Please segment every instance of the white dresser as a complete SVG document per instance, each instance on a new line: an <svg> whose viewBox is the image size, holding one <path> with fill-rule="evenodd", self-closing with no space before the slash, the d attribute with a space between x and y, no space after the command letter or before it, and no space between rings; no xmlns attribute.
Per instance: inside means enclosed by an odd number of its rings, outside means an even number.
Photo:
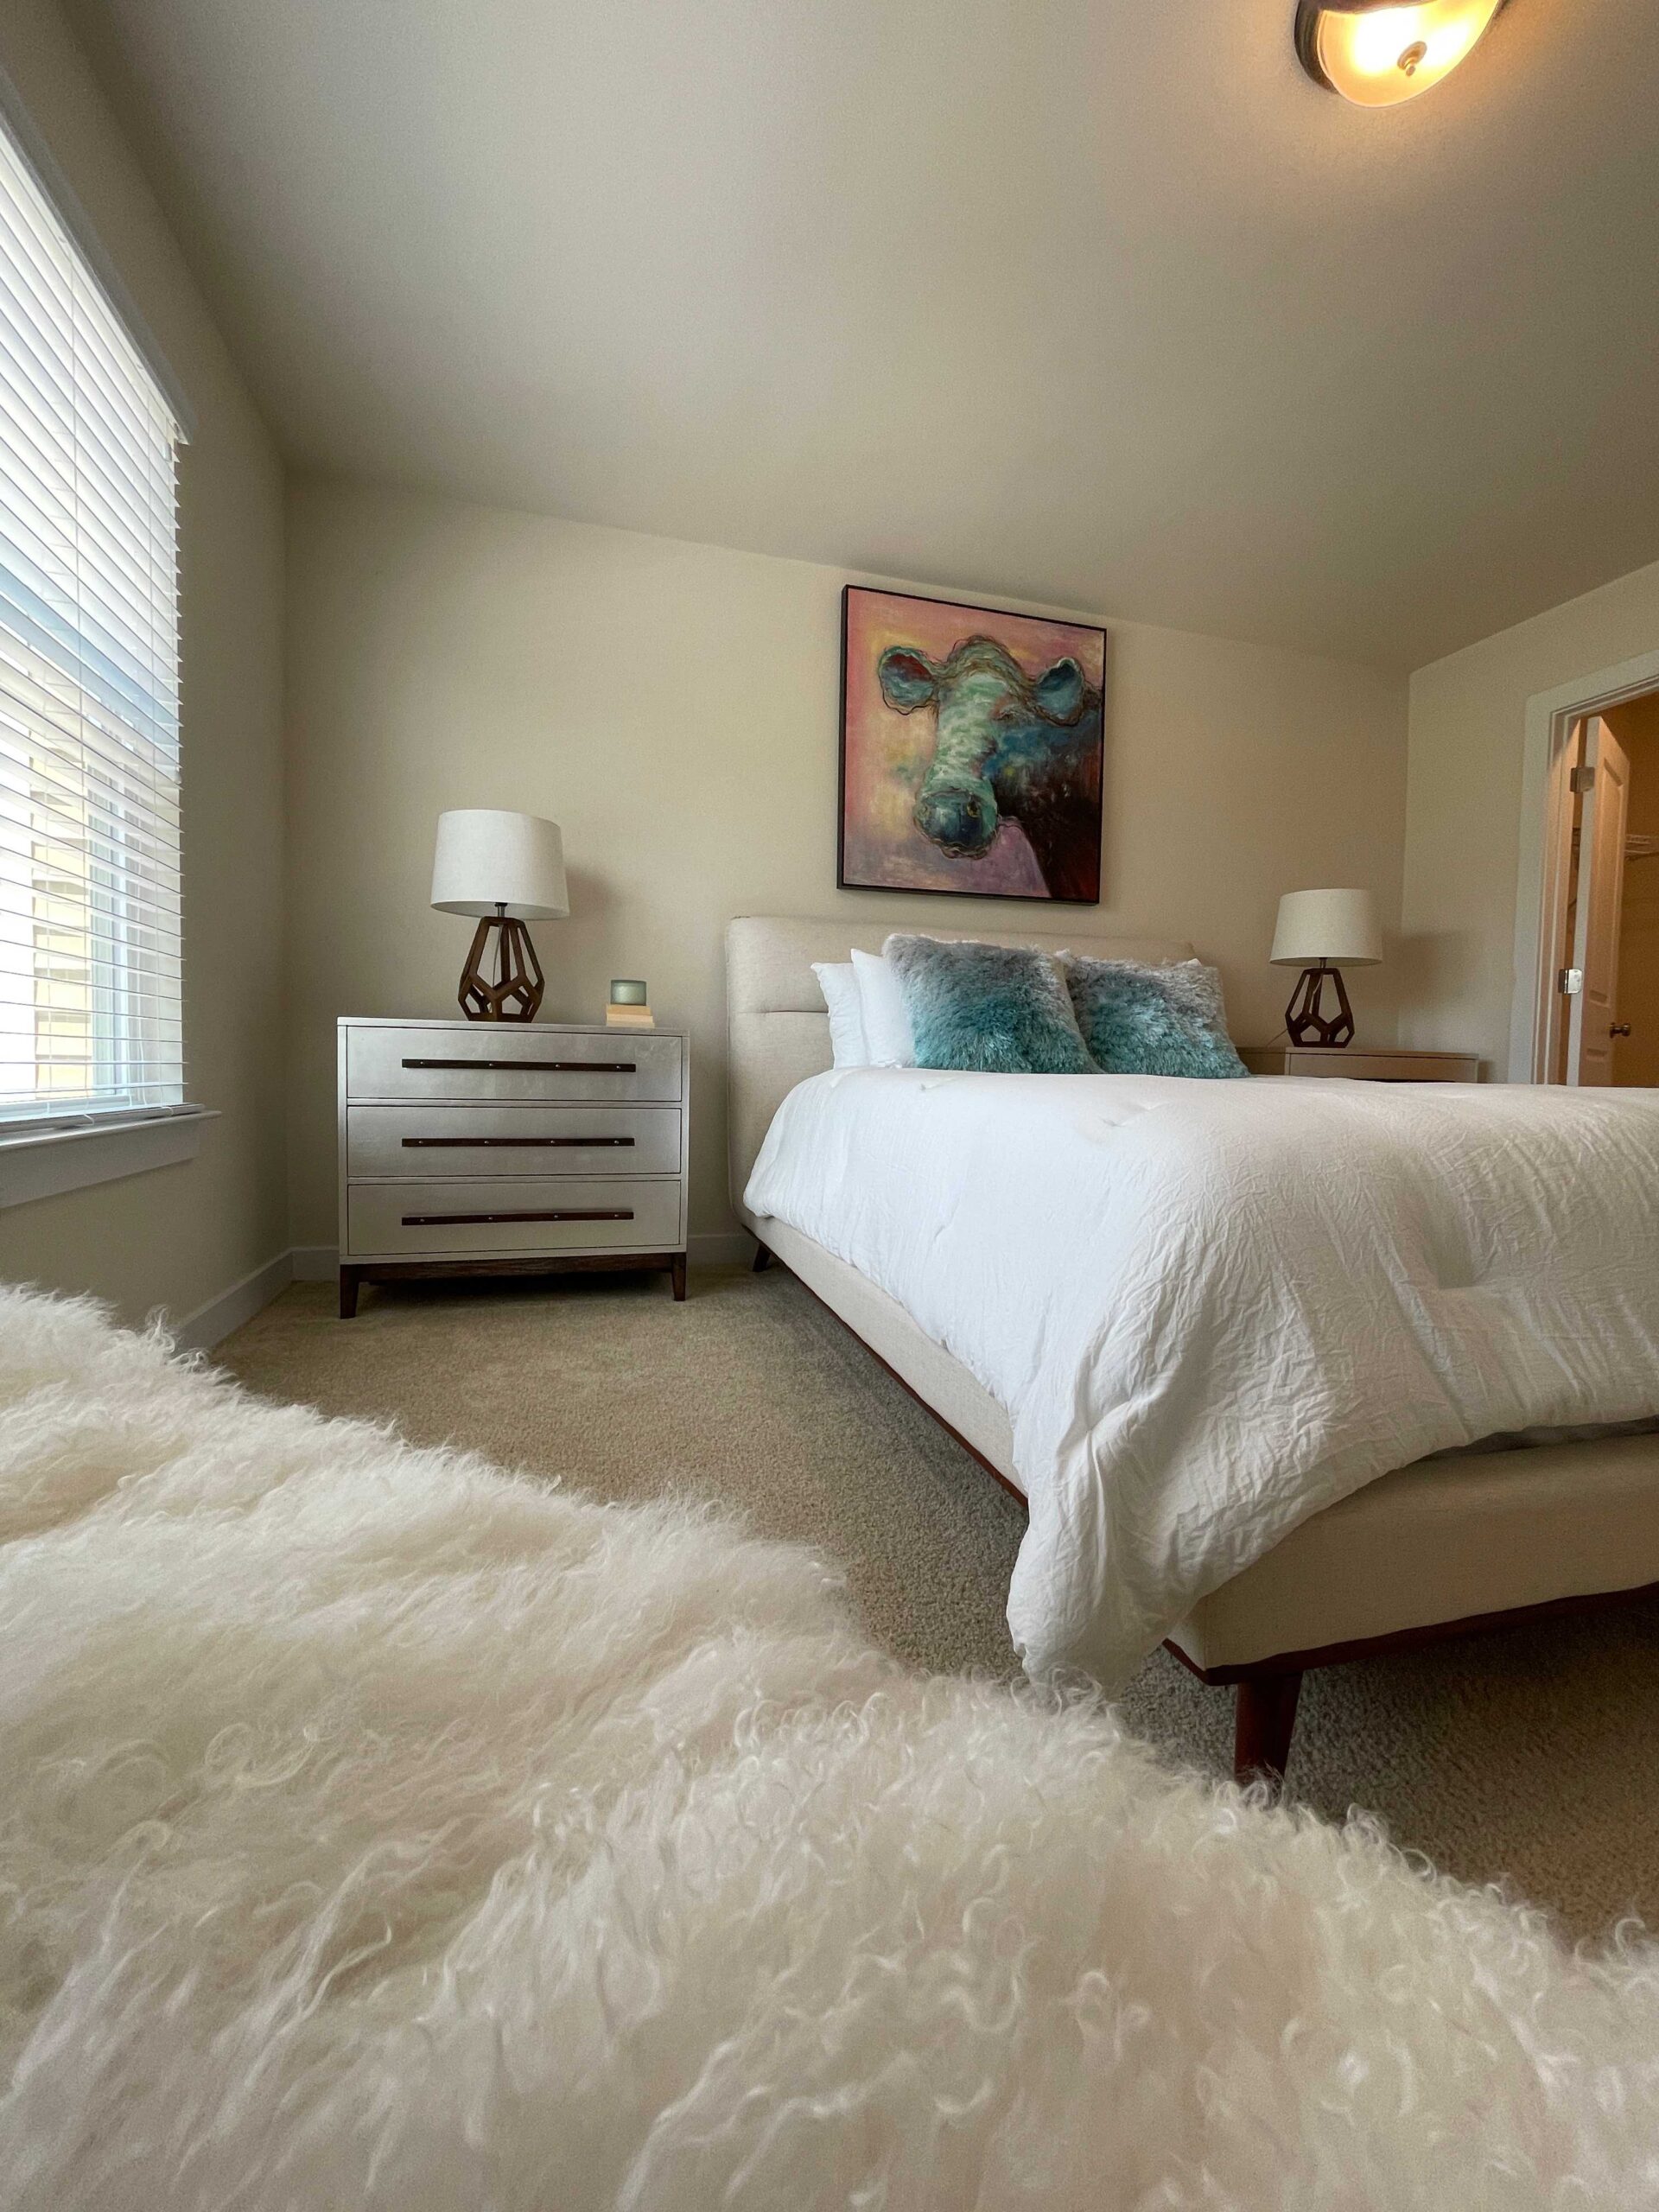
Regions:
<svg viewBox="0 0 1659 2212"><path fill-rule="evenodd" d="M556 1023L528 1025L343 1017L338 1026L338 1093L340 1315L354 1315L360 1281L403 1276L605 1268L669 1269L676 1299L685 1296L689 1047L683 1033Z"/></svg>

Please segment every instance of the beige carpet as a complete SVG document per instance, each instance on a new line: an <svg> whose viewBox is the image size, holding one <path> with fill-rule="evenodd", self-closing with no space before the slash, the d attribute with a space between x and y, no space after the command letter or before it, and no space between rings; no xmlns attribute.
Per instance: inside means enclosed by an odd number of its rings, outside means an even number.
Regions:
<svg viewBox="0 0 1659 2212"><path fill-rule="evenodd" d="M674 1306L662 1276L365 1287L356 1321L336 1319L333 1286L296 1286L219 1349L218 1359L255 1390L338 1413L391 1421L418 1442L454 1441L618 1500L690 1491L739 1510L762 1533L810 1542L840 1564L870 1632L897 1653L930 1669L1015 1672L1001 1611L1023 1522L1020 1510L788 1274L694 1273L689 1302ZM1288 1781L1293 1796L1336 1817L1357 1803L1382 1818L1396 1840L1469 1880L1507 1880L1578 1934L1596 1934L1631 1911L1659 1926L1659 1605L1316 1674L1306 1684ZM1230 1764L1230 1698L1197 1683L1161 1651L1148 1661L1124 1700L1132 1724L1179 1759L1217 1773Z"/></svg>

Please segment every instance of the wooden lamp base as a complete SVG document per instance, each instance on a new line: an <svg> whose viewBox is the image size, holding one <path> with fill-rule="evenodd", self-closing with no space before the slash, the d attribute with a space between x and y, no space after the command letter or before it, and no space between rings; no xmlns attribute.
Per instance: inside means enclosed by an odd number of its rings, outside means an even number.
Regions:
<svg viewBox="0 0 1659 2212"><path fill-rule="evenodd" d="M1351 1044L1356 1032L1353 1015L1339 969L1323 963L1302 970L1287 1009L1285 1027L1293 1045L1339 1049ZM1338 1011L1327 1020L1323 1009L1325 987L1327 978L1334 986Z"/></svg>
<svg viewBox="0 0 1659 2212"><path fill-rule="evenodd" d="M541 1006L544 980L525 924L499 906L496 915L480 918L459 984L458 1002L469 1020L534 1021ZM486 969L491 963L496 970L493 982L486 979ZM494 940L493 962L490 958L492 937Z"/></svg>

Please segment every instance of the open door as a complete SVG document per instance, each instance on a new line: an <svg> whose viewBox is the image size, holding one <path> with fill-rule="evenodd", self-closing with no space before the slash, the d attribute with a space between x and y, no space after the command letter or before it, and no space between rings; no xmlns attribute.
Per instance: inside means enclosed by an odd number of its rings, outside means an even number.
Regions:
<svg viewBox="0 0 1659 2212"><path fill-rule="evenodd" d="M1575 788L1581 793L1572 968L1578 974L1579 988L1571 996L1565 1075L1567 1084L1606 1085L1611 1084L1617 1018L1617 984L1630 772L1627 756L1600 716L1591 716L1585 724L1582 764L1575 772Z"/></svg>

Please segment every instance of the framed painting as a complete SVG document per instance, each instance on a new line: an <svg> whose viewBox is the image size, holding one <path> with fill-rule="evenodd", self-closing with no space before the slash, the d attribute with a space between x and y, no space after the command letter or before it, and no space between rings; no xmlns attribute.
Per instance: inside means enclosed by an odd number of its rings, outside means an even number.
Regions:
<svg viewBox="0 0 1659 2212"><path fill-rule="evenodd" d="M1100 901L1103 700L1106 634L1103 629L851 585L843 589L838 885L849 887L1086 904Z"/></svg>

